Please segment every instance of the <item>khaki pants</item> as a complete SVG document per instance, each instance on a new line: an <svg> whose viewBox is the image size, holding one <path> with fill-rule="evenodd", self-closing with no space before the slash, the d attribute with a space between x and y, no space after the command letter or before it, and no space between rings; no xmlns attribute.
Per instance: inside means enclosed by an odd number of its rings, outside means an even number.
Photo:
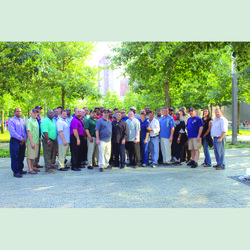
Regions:
<svg viewBox="0 0 250 250"><path fill-rule="evenodd" d="M165 138L160 138L160 142L161 148L163 159L163 163L170 163L171 157L171 146L172 142L169 142L169 139Z"/></svg>
<svg viewBox="0 0 250 250"><path fill-rule="evenodd" d="M67 146L64 146L62 142L59 146L58 144L58 149L59 153L58 151L59 165L59 169L62 168L64 168L64 162L66 158L69 148L69 143L67 143Z"/></svg>
<svg viewBox="0 0 250 250"><path fill-rule="evenodd" d="M99 151L99 163L98 161L99 168L104 168L108 166L109 165L109 161L111 152L111 141L106 142L102 141L100 141L100 145L98 145Z"/></svg>
<svg viewBox="0 0 250 250"><path fill-rule="evenodd" d="M97 138L93 137L92 136L93 140L92 144L87 136L87 144L88 150L87 157L88 165L91 166L93 165L92 160L94 156L94 163L97 163L98 161L99 156L98 158L99 151L98 146L96 143L96 139Z"/></svg>
<svg viewBox="0 0 250 250"><path fill-rule="evenodd" d="M33 164L34 167L37 167L38 164L40 159L41 143L41 138L39 138L38 153L37 157L34 159Z"/></svg>
<svg viewBox="0 0 250 250"><path fill-rule="evenodd" d="M55 141L51 140L51 147L48 147L48 146L47 142L45 138L42 139L43 147L44 160L45 166L45 171L47 171L51 169L51 165L52 155L54 147L54 142Z"/></svg>
<svg viewBox="0 0 250 250"><path fill-rule="evenodd" d="M52 154L52 164L55 164L56 162L56 157L58 154L58 144L57 137L54 142L54 148Z"/></svg>

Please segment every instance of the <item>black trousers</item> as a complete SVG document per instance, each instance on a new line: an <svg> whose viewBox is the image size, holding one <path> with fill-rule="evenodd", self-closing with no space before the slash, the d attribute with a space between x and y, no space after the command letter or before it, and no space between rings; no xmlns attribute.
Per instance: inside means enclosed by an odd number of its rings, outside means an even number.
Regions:
<svg viewBox="0 0 250 250"><path fill-rule="evenodd" d="M87 149L88 151L87 142L87 138L86 140L84 139L83 138L83 143L80 144L82 144L81 147L81 162L86 161L87 161Z"/></svg>
<svg viewBox="0 0 250 250"><path fill-rule="evenodd" d="M79 168L81 165L81 159L82 153L81 148L82 150L83 144L82 146L84 140L83 136L80 136L79 134L80 144L81 145L77 145L77 140L73 133L71 136L70 134L70 138L71 154L71 168Z"/></svg>
<svg viewBox="0 0 250 250"><path fill-rule="evenodd" d="M115 166L119 166L119 157L120 155L120 160L121 166L124 166L125 164L125 144L117 143L112 143L113 147L113 149L115 160Z"/></svg>
<svg viewBox="0 0 250 250"><path fill-rule="evenodd" d="M140 144L138 141L136 144L132 141L133 142L128 141L127 143L126 141L126 149L128 150L129 154L130 165L138 165L139 167L140 163L140 157L141 159L140 152Z"/></svg>

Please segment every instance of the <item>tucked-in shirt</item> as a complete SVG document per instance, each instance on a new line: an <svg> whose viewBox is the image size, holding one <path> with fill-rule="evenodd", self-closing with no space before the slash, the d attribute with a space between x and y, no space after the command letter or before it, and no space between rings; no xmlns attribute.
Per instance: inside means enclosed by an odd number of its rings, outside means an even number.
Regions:
<svg viewBox="0 0 250 250"><path fill-rule="evenodd" d="M123 118L120 118L124 121L128 120L130 118L127 116Z"/></svg>
<svg viewBox="0 0 250 250"><path fill-rule="evenodd" d="M152 127L153 131L150 131L150 137L154 137L159 135L160 129L160 125L158 120L154 118L151 122L149 120L149 125L151 129Z"/></svg>
<svg viewBox="0 0 250 250"><path fill-rule="evenodd" d="M8 123L8 127L10 134L10 136L20 141L24 140L22 139L24 138L26 139L27 137L26 128L24 120L22 118L18 118L15 116L11 118L10 118Z"/></svg>
<svg viewBox="0 0 250 250"><path fill-rule="evenodd" d="M111 140L112 132L112 125L110 120L105 120L103 117L97 121L95 130L99 131L99 139L100 141L104 141L107 142Z"/></svg>
<svg viewBox="0 0 250 250"><path fill-rule="evenodd" d="M121 119L119 122L115 120L115 121L112 122L112 142L117 143L121 143L124 138L126 140L128 136L128 126L126 122Z"/></svg>
<svg viewBox="0 0 250 250"><path fill-rule="evenodd" d="M83 136L84 136L84 124L82 120L76 116L75 115L71 122L70 127L70 135L74 134L73 131L73 129L77 129L78 135Z"/></svg>
<svg viewBox="0 0 250 250"><path fill-rule="evenodd" d="M48 137L53 140L55 140L57 137L57 130L56 125L54 121L49 119L47 116L41 123L41 130L42 136L44 136L44 132L47 132L48 133Z"/></svg>
<svg viewBox="0 0 250 250"><path fill-rule="evenodd" d="M188 138L196 138L198 136L199 132L199 128L203 126L202 119L198 116L194 116L196 117L191 118L193 117L188 118L187 123L187 128Z"/></svg>
<svg viewBox="0 0 250 250"><path fill-rule="evenodd" d="M59 131L62 131L63 133L64 138L67 143L70 143L70 125L67 121L67 119L59 118L59 120L58 120L56 125L58 134L57 139L58 141L58 145L62 144L63 142L59 134Z"/></svg>
<svg viewBox="0 0 250 250"><path fill-rule="evenodd" d="M138 119L134 118L133 120L128 119L126 122L127 122L129 131L129 135L127 141L133 141L135 140L136 132L139 131L140 131L140 123ZM139 142L140 140L140 133L138 133L137 141Z"/></svg>
<svg viewBox="0 0 250 250"><path fill-rule="evenodd" d="M227 134L228 130L228 120L223 116L219 117L221 118L215 118L212 123L211 134L212 137L220 137L222 133L222 132L226 132Z"/></svg>
<svg viewBox="0 0 250 250"><path fill-rule="evenodd" d="M33 118L31 117L27 120L26 125L26 131L30 131L31 132L31 136L34 143L35 144L39 144L39 125L36 118ZM27 138L27 144L31 144L31 143L28 137Z"/></svg>
<svg viewBox="0 0 250 250"><path fill-rule="evenodd" d="M70 125L71 121L73 118L71 115L70 117L66 117L66 119L69 125Z"/></svg>
<svg viewBox="0 0 250 250"><path fill-rule="evenodd" d="M146 138L146 134L150 132L147 130L147 128L149 125L149 124L148 120L145 119L143 123L141 119L139 119L140 125L140 136L141 140L144 140Z"/></svg>
<svg viewBox="0 0 250 250"><path fill-rule="evenodd" d="M159 120L160 126L160 132L159 136L162 138L170 139L169 138L171 134L171 131L174 126L174 121L173 117L172 117L169 115L168 114L165 118L164 116Z"/></svg>
<svg viewBox="0 0 250 250"><path fill-rule="evenodd" d="M96 137L95 130L96 125L97 121L96 119L92 119L91 117L89 118L88 118L84 124L84 128L85 130L88 129L91 136L92 137Z"/></svg>

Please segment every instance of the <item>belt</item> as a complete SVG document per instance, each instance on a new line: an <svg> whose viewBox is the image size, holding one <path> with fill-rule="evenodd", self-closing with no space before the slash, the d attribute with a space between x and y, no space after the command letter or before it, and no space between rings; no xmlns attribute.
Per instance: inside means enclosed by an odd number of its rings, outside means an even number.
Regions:
<svg viewBox="0 0 250 250"><path fill-rule="evenodd" d="M154 138L160 136L158 135L154 136L150 136L150 138Z"/></svg>

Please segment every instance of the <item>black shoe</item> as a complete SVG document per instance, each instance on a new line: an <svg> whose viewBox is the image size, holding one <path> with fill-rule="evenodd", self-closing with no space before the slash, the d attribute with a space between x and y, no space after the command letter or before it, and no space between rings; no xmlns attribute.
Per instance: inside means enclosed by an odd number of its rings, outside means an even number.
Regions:
<svg viewBox="0 0 250 250"><path fill-rule="evenodd" d="M93 166L89 166L86 168L90 169L93 169Z"/></svg>
<svg viewBox="0 0 250 250"><path fill-rule="evenodd" d="M189 166L191 166L196 162L192 160L193 161L190 160L187 164Z"/></svg>
<svg viewBox="0 0 250 250"><path fill-rule="evenodd" d="M198 167L198 163L196 162L194 162L191 166L191 168L194 168Z"/></svg>
<svg viewBox="0 0 250 250"><path fill-rule="evenodd" d="M66 169L67 169L71 168L68 166L63 167Z"/></svg>
<svg viewBox="0 0 250 250"><path fill-rule="evenodd" d="M103 168L99 168L99 171L102 172L103 172Z"/></svg>
<svg viewBox="0 0 250 250"><path fill-rule="evenodd" d="M12 175L15 177L20 178L22 177L22 174L21 173L17 173Z"/></svg>
<svg viewBox="0 0 250 250"><path fill-rule="evenodd" d="M120 169L124 169L125 167L123 164L121 167L120 165Z"/></svg>
<svg viewBox="0 0 250 250"><path fill-rule="evenodd" d="M77 168L71 168L72 171L81 171L81 169Z"/></svg>
<svg viewBox="0 0 250 250"><path fill-rule="evenodd" d="M139 168L139 165L135 165L133 166L131 167L135 169Z"/></svg>
<svg viewBox="0 0 250 250"><path fill-rule="evenodd" d="M21 174L27 174L27 171L25 171L21 170L20 173Z"/></svg>
<svg viewBox="0 0 250 250"><path fill-rule="evenodd" d="M67 171L69 170L65 168L62 168L58 169L58 171Z"/></svg>
<svg viewBox="0 0 250 250"><path fill-rule="evenodd" d="M81 166L78 167L80 168L85 168L85 165L81 165Z"/></svg>
<svg viewBox="0 0 250 250"><path fill-rule="evenodd" d="M112 169L112 165L110 165L106 167L108 168L106 169Z"/></svg>

